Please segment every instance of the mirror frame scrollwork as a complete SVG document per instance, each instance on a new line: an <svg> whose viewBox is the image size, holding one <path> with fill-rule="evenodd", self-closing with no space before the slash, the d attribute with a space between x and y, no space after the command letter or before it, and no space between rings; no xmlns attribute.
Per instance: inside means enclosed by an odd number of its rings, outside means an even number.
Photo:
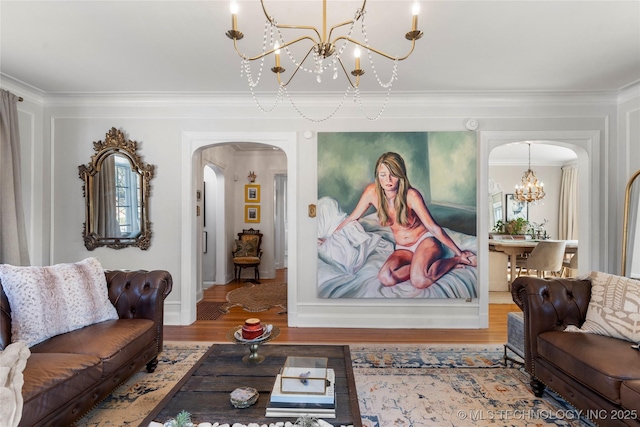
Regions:
<svg viewBox="0 0 640 427"><path fill-rule="evenodd" d="M623 224L622 247L622 251L621 276L627 276L627 261L629 248L626 248L630 242L628 237L631 230L629 230L630 222L629 216L631 211L631 205L630 207L632 189L634 185L640 185L640 170L637 170L631 177L628 182L625 190L624 209ZM636 217L635 221L640 220ZM640 238L640 236L636 236L636 238Z"/></svg>
<svg viewBox="0 0 640 427"><path fill-rule="evenodd" d="M85 199L85 222L83 226L83 238L85 246L88 250L93 250L98 247L107 247L115 249L121 249L127 247L137 247L144 251L149 248L152 234L151 229L151 224L148 217L148 201L150 194L150 182L154 174L154 166L145 164L137 153L137 141L127 140L123 133L113 126L107 133L104 141L93 142L95 152L92 156L89 164L79 166L79 176L83 181L83 195ZM140 185L138 197L140 198L140 232L134 237L101 236L97 231L97 225L93 220L96 207L94 202L97 190L95 182L96 176L100 170L106 158L116 154L127 158L131 165L131 170L140 176Z"/></svg>

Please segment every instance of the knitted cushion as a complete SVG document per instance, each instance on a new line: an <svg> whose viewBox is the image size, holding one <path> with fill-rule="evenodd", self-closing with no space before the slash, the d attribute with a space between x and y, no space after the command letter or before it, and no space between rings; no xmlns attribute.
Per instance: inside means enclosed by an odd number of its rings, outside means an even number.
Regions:
<svg viewBox="0 0 640 427"><path fill-rule="evenodd" d="M88 258L77 263L40 267L20 267L4 264L0 266L0 279L11 309L12 342L23 341L30 347L53 336L78 329L95 323L119 318L117 312L108 297L108 290L104 271L96 258Z"/></svg>

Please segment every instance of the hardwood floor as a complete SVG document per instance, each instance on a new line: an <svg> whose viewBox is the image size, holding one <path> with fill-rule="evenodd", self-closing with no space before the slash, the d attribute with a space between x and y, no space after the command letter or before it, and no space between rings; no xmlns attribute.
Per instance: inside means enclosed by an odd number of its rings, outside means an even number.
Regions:
<svg viewBox="0 0 640 427"><path fill-rule="evenodd" d="M485 329L375 329L353 328L291 328L287 326L287 314L277 314L283 310L278 306L264 312L254 313L247 312L239 307L233 307L228 314L223 314L216 320L199 320L188 326L164 326L164 339L170 341L193 341L226 342L226 334L228 330L243 323L247 317L259 317L263 323L274 324L280 328L280 336L275 340L279 343L318 344L399 343L455 343L468 344L473 343L504 344L507 338L507 313L520 310L515 304L489 304L489 328ZM223 286L213 286L205 291L203 301L226 301L226 293L233 289L244 286L244 282L233 282ZM278 270L276 279L261 280L262 283L286 281L286 270Z"/></svg>

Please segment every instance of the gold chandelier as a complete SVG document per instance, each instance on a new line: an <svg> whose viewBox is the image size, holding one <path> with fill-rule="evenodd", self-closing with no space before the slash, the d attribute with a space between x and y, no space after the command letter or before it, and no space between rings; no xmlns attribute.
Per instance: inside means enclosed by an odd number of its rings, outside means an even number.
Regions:
<svg viewBox="0 0 640 427"><path fill-rule="evenodd" d="M535 204L539 202L545 197L544 184L540 181L539 181L531 167L531 144L528 143L529 158L528 161L528 168L523 175L521 184L515 186L515 199L522 202L533 203Z"/></svg>
<svg viewBox="0 0 640 427"><path fill-rule="evenodd" d="M356 10L353 19L332 26L327 33L327 1L323 0L322 31L313 26L280 24L267 11L263 0L260 1L266 19L264 30L262 53L254 56L247 56L239 50L238 43L245 35L238 29L238 7L236 1L231 0L232 29L226 32L227 37L233 40L235 50L241 58L241 73L246 75L251 93L258 107L264 112L271 112L285 96L300 115L311 121L323 121L333 116L340 108L350 93L354 93L354 100L369 120L376 120L381 116L387 104L393 83L397 78L397 63L408 58L414 50L415 42L423 36L423 32L417 29L419 6L417 0L413 5L412 29L404 35L411 43L410 51L404 56L393 56L376 49L369 45L365 23L365 12L366 0L363 1L361 7ZM321 83L326 71L331 72L334 80L338 78L339 68L343 71L348 83L345 93L335 109L324 118L316 119L307 116L293 101L287 87L299 71L315 74L317 82ZM370 66L380 86L387 91L386 98L377 115L370 117L364 111L359 87L360 79L365 73L360 61L361 48L367 52ZM274 54L272 72L277 75L278 89L275 101L271 107L265 108L258 100L254 91L260 80L265 57ZM373 61L373 54L393 61L392 75L387 83L380 80ZM289 47L300 42L311 44L301 61L295 58ZM354 47L354 67L349 73L343 61L343 56L350 45ZM284 75L286 71L281 62L281 53L283 49L295 67L288 79ZM305 35L286 40L281 30L293 30L304 31ZM360 23L363 42L352 37L357 23ZM256 77L252 72L250 62L262 60ZM347 35L333 36L334 31L343 27L348 27ZM312 65L308 68L303 65L308 58L312 58Z"/></svg>

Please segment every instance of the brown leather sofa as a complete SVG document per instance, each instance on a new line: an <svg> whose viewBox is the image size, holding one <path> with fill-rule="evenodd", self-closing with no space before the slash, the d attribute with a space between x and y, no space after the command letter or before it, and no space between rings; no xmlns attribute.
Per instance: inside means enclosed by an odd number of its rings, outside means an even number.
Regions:
<svg viewBox="0 0 640 427"><path fill-rule="evenodd" d="M580 326L584 323L591 294L591 279L544 279L521 276L514 281L511 289L513 300L524 311L525 369L531 376L531 385L535 395L540 397L547 386L582 412L582 415L601 426L640 426L640 351L631 348L632 342L589 333L563 332L568 325Z"/></svg>
<svg viewBox="0 0 640 427"><path fill-rule="evenodd" d="M163 346L163 324L164 300L172 288L172 277L167 271L105 271L110 299L118 311L119 319L106 321L53 337L30 348L31 353L24 371L24 383L22 391L24 401L22 416L19 426L70 426L104 399L110 392L143 367L152 373L157 365L157 357ZM11 343L11 311L8 301L0 282L0 351Z"/></svg>

